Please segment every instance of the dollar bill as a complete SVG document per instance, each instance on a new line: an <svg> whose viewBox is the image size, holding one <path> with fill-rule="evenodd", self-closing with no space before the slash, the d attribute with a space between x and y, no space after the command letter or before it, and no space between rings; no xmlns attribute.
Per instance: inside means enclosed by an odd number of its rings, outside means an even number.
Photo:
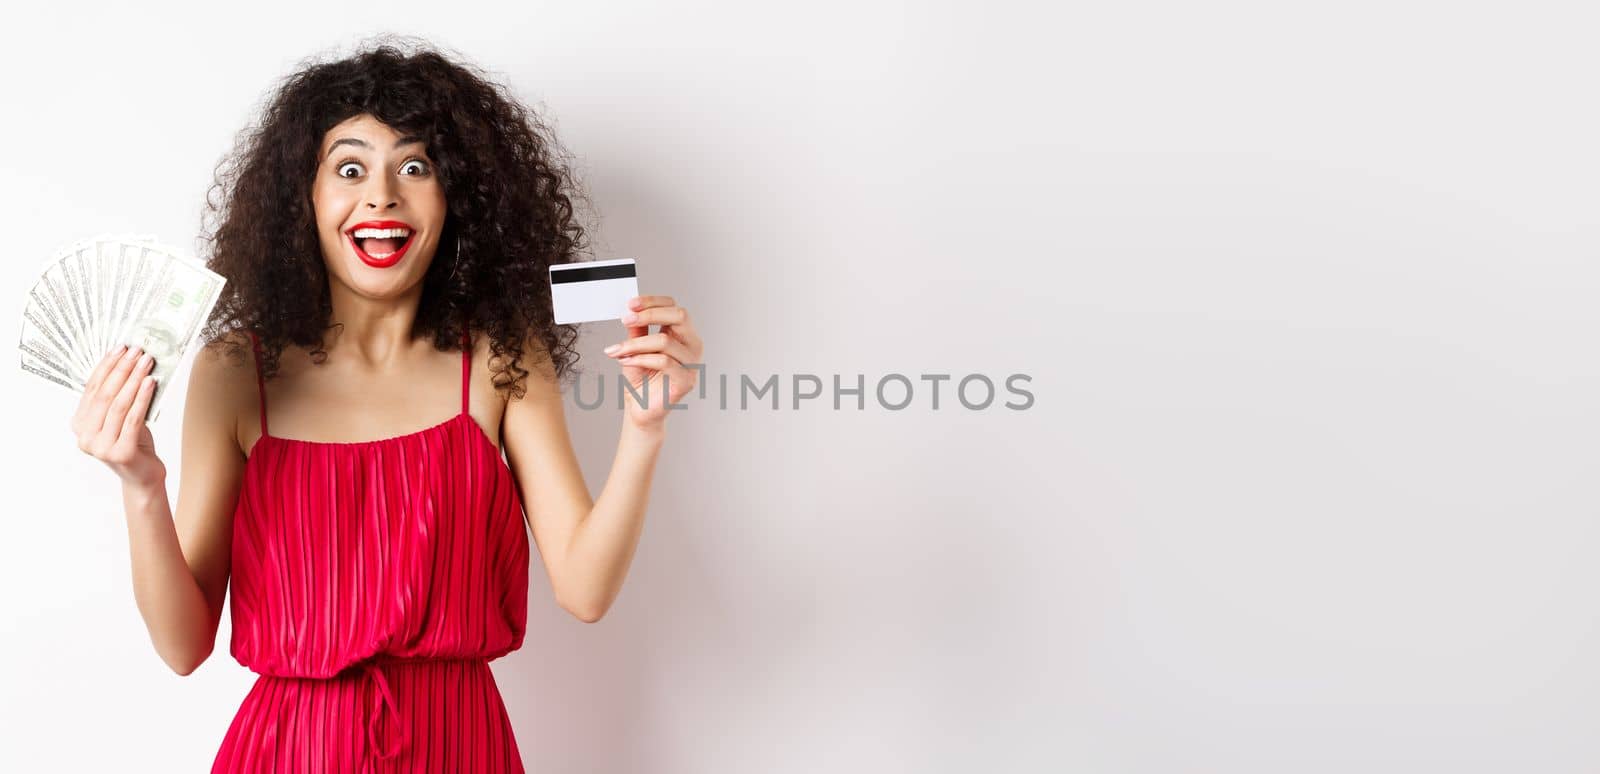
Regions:
<svg viewBox="0 0 1600 774"><path fill-rule="evenodd" d="M224 279L198 262L167 253L150 277L131 317L128 328L119 336L118 343L139 347L155 359L152 375L156 378L156 389L150 405L149 420L158 417L163 398L171 386L171 379L186 351L197 337L219 297Z"/></svg>
<svg viewBox="0 0 1600 774"><path fill-rule="evenodd" d="M82 393L83 385L73 382L47 367L42 367L29 357L24 355L21 365L22 370L40 377L47 381L58 385L74 392Z"/></svg>
<svg viewBox="0 0 1600 774"><path fill-rule="evenodd" d="M226 280L199 261L157 243L152 235L120 234L81 240L56 253L41 269L37 280L25 299L18 345L21 369L50 383L82 393L90 374L112 347L121 344L138 347L153 356L156 387L146 419L158 418L165 394L185 355L197 340L219 297Z"/></svg>

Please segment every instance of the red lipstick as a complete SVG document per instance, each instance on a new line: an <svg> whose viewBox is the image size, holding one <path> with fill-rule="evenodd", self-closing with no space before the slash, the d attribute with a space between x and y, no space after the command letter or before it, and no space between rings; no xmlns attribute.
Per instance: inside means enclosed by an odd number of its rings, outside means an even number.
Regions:
<svg viewBox="0 0 1600 774"><path fill-rule="evenodd" d="M367 265L376 268L386 268L397 264L408 250L415 236L415 229L405 222L390 220L368 221L356 224L345 231L347 239L359 259ZM392 253L379 257L375 257L365 252L354 235L358 229L405 229L407 233L402 244Z"/></svg>

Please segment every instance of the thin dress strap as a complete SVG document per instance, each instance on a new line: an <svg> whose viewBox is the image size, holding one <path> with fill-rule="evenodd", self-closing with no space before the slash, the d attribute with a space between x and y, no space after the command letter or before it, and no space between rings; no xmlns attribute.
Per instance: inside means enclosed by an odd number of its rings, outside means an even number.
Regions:
<svg viewBox="0 0 1600 774"><path fill-rule="evenodd" d="M255 360L255 370L258 387L260 428L262 437L267 437L267 411L266 398L262 373L261 356L258 336L254 331L249 331Z"/></svg>
<svg viewBox="0 0 1600 774"><path fill-rule="evenodd" d="M469 398L470 370L472 354L472 346L469 331L463 330L463 345L461 399L461 414L469 414Z"/></svg>

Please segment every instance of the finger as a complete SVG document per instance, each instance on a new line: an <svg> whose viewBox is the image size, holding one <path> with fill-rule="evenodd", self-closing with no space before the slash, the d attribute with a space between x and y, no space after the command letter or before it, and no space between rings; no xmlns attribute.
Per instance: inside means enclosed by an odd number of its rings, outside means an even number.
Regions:
<svg viewBox="0 0 1600 774"><path fill-rule="evenodd" d="M653 369L656 373L649 376L653 381L654 375L663 375L663 386L669 394L675 384L678 391L676 396L672 396L673 400L684 395L696 385L696 375L673 358L658 354L646 354L624 359L630 367Z"/></svg>
<svg viewBox="0 0 1600 774"><path fill-rule="evenodd" d="M132 371L142 353L141 349L136 346L130 346L116 362L95 394L95 402L104 403L117 395L123 386L129 372Z"/></svg>
<svg viewBox="0 0 1600 774"><path fill-rule="evenodd" d="M664 326L677 325L688 321L688 314L686 308L675 306L645 308L636 312L630 312L623 316L622 321L626 326L647 326L652 324Z"/></svg>
<svg viewBox="0 0 1600 774"><path fill-rule="evenodd" d="M123 344L111 349L94 368L85 384L85 394L92 394L97 391L102 381L127 349L127 345Z"/></svg>
<svg viewBox="0 0 1600 774"><path fill-rule="evenodd" d="M93 412L90 407L96 404L99 388L112 369L119 361L128 346L124 344L111 348L95 367L85 382L84 389L70 423L73 432L83 435L83 426L90 423L97 430L100 422L89 418Z"/></svg>
<svg viewBox="0 0 1600 774"><path fill-rule="evenodd" d="M665 331L630 339L606 348L606 354L614 358L624 357L635 354L643 354L653 352L663 352L683 362L689 362L690 351L684 344L673 338Z"/></svg>
<svg viewBox="0 0 1600 774"><path fill-rule="evenodd" d="M675 401L692 390L695 384L695 374L676 362L672 362L667 368L662 371L664 392L668 395L669 400Z"/></svg>
<svg viewBox="0 0 1600 774"><path fill-rule="evenodd" d="M662 306L673 306L675 303L671 296L653 295L649 296L637 296L629 300L628 304L628 308L636 311L648 308Z"/></svg>
<svg viewBox="0 0 1600 774"><path fill-rule="evenodd" d="M144 354L138 360L131 379L125 379L122 387L112 401L101 428L101 434L119 431L139 388L142 378L153 364L153 358L148 354Z"/></svg>
<svg viewBox="0 0 1600 774"><path fill-rule="evenodd" d="M664 370L678 364L676 360L668 355L657 353L647 353L621 358L617 361L625 365L656 370Z"/></svg>
<svg viewBox="0 0 1600 774"><path fill-rule="evenodd" d="M622 317L622 321L627 328L630 339L649 335L649 322L639 322L637 312L654 307L671 306L675 303L670 296L650 295L652 296L637 296L630 298L627 304L627 308Z"/></svg>
<svg viewBox="0 0 1600 774"><path fill-rule="evenodd" d="M700 336L690 321L687 320L679 324L663 327L662 331L682 342L687 350L693 354L682 362L699 362L703 346Z"/></svg>
<svg viewBox="0 0 1600 774"><path fill-rule="evenodd" d="M145 418L155 391L156 381L154 375L147 375L140 379L138 391L122 426L120 442L125 438L127 443L136 443L139 436L138 430L145 422Z"/></svg>

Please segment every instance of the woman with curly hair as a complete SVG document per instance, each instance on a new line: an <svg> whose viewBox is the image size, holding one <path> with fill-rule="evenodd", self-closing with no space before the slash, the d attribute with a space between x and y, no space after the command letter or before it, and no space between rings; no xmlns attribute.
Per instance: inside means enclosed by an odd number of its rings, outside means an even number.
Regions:
<svg viewBox="0 0 1600 774"><path fill-rule="evenodd" d="M584 622L599 620L620 591L640 535L652 473L662 446L668 406L692 390L703 348L686 310L664 295L635 298L623 319L630 336L608 350L630 385L614 464L600 496L591 500L566 431L560 385L573 366L576 329L554 324L547 267L575 260L585 236L574 218L575 183L545 125L481 73L424 46L410 53L387 44L339 60L307 64L282 82L221 167L208 206L209 266L229 279L192 368L183 423L181 485L175 511L168 502L164 467L143 418L153 391L150 359L136 350L113 350L96 367L72 422L81 449L109 465L122 480L136 600L158 654L177 673L188 675L211 654L228 590L234 659L259 674L221 743L212 771L521 772L524 768L488 661L518 648L524 639L530 530L559 605Z"/></svg>

